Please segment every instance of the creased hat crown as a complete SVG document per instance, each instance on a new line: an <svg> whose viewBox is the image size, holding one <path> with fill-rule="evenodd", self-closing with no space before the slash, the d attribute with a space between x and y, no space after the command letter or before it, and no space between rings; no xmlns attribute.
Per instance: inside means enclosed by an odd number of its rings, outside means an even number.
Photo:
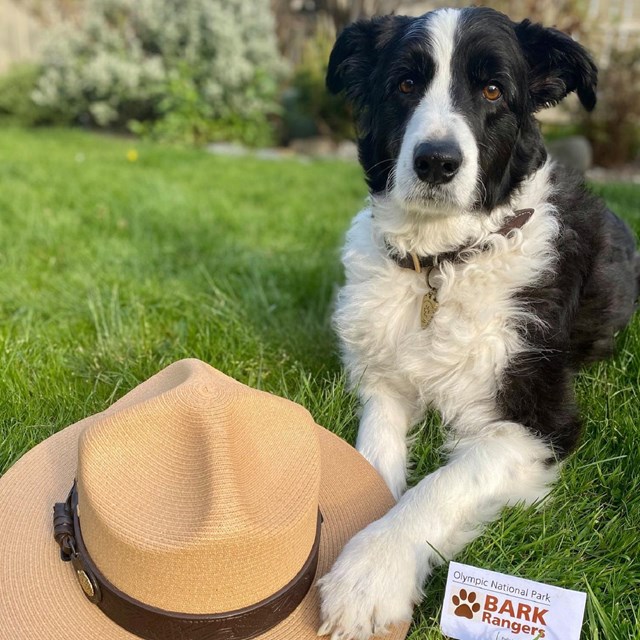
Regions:
<svg viewBox="0 0 640 640"><path fill-rule="evenodd" d="M78 486L80 523L86 547L97 567L114 586L137 600L161 609L189 613L216 613L237 610L268 598L296 575L309 556L316 533L320 479L320 452L314 421L305 409L284 399L246 387L198 360L184 360L171 365L94 419L80 438L78 456Z"/></svg>

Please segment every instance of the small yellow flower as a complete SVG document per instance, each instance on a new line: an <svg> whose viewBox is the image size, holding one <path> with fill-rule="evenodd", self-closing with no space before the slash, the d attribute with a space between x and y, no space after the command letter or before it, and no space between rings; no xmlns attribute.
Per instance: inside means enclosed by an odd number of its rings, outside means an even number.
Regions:
<svg viewBox="0 0 640 640"><path fill-rule="evenodd" d="M139 156L138 151L135 149L129 149L126 154L126 157L129 162L135 162L138 160Z"/></svg>

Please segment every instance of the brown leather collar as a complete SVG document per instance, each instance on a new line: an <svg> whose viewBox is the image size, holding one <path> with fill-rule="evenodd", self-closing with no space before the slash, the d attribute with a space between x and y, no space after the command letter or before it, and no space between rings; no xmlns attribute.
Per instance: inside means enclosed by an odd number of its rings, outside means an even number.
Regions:
<svg viewBox="0 0 640 640"><path fill-rule="evenodd" d="M322 517L318 511L316 536L310 555L302 568L292 581L270 597L254 605L234 611L210 615L183 614L161 610L129 597L114 586L103 576L92 561L83 542L77 511L77 490L75 481L65 503L57 503L54 508L54 536L61 550L62 560L71 562L85 596L116 624L133 634L146 640L247 640L263 634L287 618L303 600L313 582L317 567Z"/></svg>
<svg viewBox="0 0 640 640"><path fill-rule="evenodd" d="M387 242L387 249L389 253L389 257L395 261L397 265L403 268L414 270L419 273L424 269L433 267L444 262L450 262L457 263L462 262L465 252L469 250L470 246L463 246L451 251L442 253L436 255L418 256L414 253L410 253L402 255ZM513 230L522 228L528 221L534 213L534 209L529 208L515 211L513 216L495 233L506 236Z"/></svg>

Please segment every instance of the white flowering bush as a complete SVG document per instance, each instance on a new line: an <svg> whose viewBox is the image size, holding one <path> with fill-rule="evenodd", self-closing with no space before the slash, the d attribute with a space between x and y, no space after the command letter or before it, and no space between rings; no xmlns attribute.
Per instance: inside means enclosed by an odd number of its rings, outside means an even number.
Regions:
<svg viewBox="0 0 640 640"><path fill-rule="evenodd" d="M230 137L260 144L269 133L268 118L277 111L277 89L285 67L277 49L273 18L268 0L119 0L88 0L80 24L65 24L52 33L43 55L44 69L32 97L36 104L69 114L70 119L103 127L124 127L133 122L134 130L167 137L201 140Z"/></svg>

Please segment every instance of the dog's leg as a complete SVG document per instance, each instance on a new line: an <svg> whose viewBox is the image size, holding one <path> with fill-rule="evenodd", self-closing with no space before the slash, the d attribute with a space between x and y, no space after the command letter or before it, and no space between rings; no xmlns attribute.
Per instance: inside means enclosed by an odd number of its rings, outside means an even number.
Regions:
<svg viewBox="0 0 640 640"><path fill-rule="evenodd" d="M476 435L450 443L451 454L447 463L404 494L399 503L382 518L365 528L346 545L330 572L319 581L322 603L322 624L318 635L331 635L332 640L366 640L373 634L383 633L388 626L411 618L413 605L419 601L423 582L436 564L452 557L480 533L481 525L496 518L504 506L520 502L530 504L545 497L558 472L550 447L520 424L508 422L499 422L490 425Z"/></svg>
<svg viewBox="0 0 640 640"><path fill-rule="evenodd" d="M416 404L400 396L380 392L370 393L361 390L360 394L363 399L363 410L356 443L356 448L379 472L397 500L406 488L407 456L408 451L407 434L410 427L416 420Z"/></svg>

